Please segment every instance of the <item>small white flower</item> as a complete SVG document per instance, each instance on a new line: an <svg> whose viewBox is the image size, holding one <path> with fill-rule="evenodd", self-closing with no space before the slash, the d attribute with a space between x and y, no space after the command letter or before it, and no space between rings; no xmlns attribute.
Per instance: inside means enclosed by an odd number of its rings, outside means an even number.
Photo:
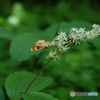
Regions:
<svg viewBox="0 0 100 100"><path fill-rule="evenodd" d="M91 31L91 38L94 38L98 36L99 34L97 30L93 29Z"/></svg>
<svg viewBox="0 0 100 100"><path fill-rule="evenodd" d="M77 28L71 28L70 34L72 32L76 32L77 30Z"/></svg>
<svg viewBox="0 0 100 100"><path fill-rule="evenodd" d="M80 27L79 32L84 33L85 28L81 28Z"/></svg>
<svg viewBox="0 0 100 100"><path fill-rule="evenodd" d="M54 54L50 48L50 52L49 55L45 58L52 57L54 58Z"/></svg>
<svg viewBox="0 0 100 100"><path fill-rule="evenodd" d="M80 28L80 29L76 31L76 35L77 39L84 40L83 38L85 37L85 30L84 32L85 28Z"/></svg>
<svg viewBox="0 0 100 100"><path fill-rule="evenodd" d="M64 33L66 32L57 33L60 34L54 38L55 42L57 39L57 41L61 40L65 40L67 37L68 36Z"/></svg>
<svg viewBox="0 0 100 100"><path fill-rule="evenodd" d="M95 24L93 24L92 27L95 28L99 28L99 25Z"/></svg>
<svg viewBox="0 0 100 100"><path fill-rule="evenodd" d="M61 59L56 55L55 57L56 52L57 53L55 49L55 52L53 52L50 48L50 52L49 55L45 58L51 57L49 58L53 57L55 62L56 58Z"/></svg>
<svg viewBox="0 0 100 100"><path fill-rule="evenodd" d="M63 45L63 40L59 40L57 43L58 48L61 48Z"/></svg>
<svg viewBox="0 0 100 100"><path fill-rule="evenodd" d="M60 40L61 38L61 36L59 35L55 37L54 40L55 41L56 40Z"/></svg>
<svg viewBox="0 0 100 100"><path fill-rule="evenodd" d="M100 32L100 26L98 29L98 32ZM99 34L100 36L100 33Z"/></svg>
<svg viewBox="0 0 100 100"><path fill-rule="evenodd" d="M76 45L81 43L77 40L76 42L75 40L75 43Z"/></svg>
<svg viewBox="0 0 100 100"><path fill-rule="evenodd" d="M87 39L91 39L91 35L90 31L87 31L86 33L86 37Z"/></svg>
<svg viewBox="0 0 100 100"><path fill-rule="evenodd" d="M91 26L95 28L96 26L96 24L94 24Z"/></svg>
<svg viewBox="0 0 100 100"><path fill-rule="evenodd" d="M60 32L62 33L57 33L62 37L66 37L66 36L65 32Z"/></svg>
<svg viewBox="0 0 100 100"><path fill-rule="evenodd" d="M54 47L55 43L54 40L53 42L52 40L49 44L50 46L53 45Z"/></svg>
<svg viewBox="0 0 100 100"><path fill-rule="evenodd" d="M64 46L63 45L60 51L62 52L66 52L70 47Z"/></svg>

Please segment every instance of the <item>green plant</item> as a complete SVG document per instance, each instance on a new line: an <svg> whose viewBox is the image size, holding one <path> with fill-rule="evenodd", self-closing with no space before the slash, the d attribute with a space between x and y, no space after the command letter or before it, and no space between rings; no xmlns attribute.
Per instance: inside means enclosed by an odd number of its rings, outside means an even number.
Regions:
<svg viewBox="0 0 100 100"><path fill-rule="evenodd" d="M99 44L100 42L98 25L94 25L94 29L91 28L92 24L90 22L95 23L99 23L100 21L99 7L99 3L95 4L96 1L91 2L86 0L81 1L74 1L70 0L63 3L65 11L64 12L63 7L60 15L60 19L62 15L63 23L59 18L59 23L55 24L59 15L59 11L61 10L62 5L62 1L60 2L59 0L54 4L50 4L55 1L51 1L43 3L37 3L30 0L28 1L33 3L29 3L22 1L22 3L18 3L14 2L14 4L8 0L8 3L2 1L1 6L3 10L1 10L0 22L2 26L0 26L0 84L1 85L0 92L0 100L17 100L21 99L28 100L36 99L45 100L56 100L57 97L60 100L83 100L87 99L89 100L100 99L99 95L96 97L80 97L76 96L72 99L69 95L71 91L84 92L89 91L87 92L95 91L99 93L100 89L100 83L99 79L100 75L100 69L99 65L100 57L100 51L99 53L100 48ZM49 48L47 49L39 50L31 52L31 47L39 40L51 41L50 42ZM92 38L96 36L98 36L98 38L88 40L87 38ZM74 45L73 42L77 44L81 42L81 45ZM78 21L81 20L88 20L89 22L85 21ZM48 49L51 50L48 56ZM46 57L50 57L50 60L46 59ZM66 50L69 52L64 53ZM82 34L80 33L84 33L84 37ZM42 77L44 76L49 76L49 77ZM60 34L57 36L58 32ZM79 38L81 34L81 39ZM58 41L61 39L63 41ZM81 40L86 40L86 42ZM43 71L44 67L46 69ZM53 5L52 7L51 9L51 5ZM54 57L54 61L52 60ZM62 37L61 33L63 34ZM60 35L62 39L60 37L59 39Z"/></svg>
<svg viewBox="0 0 100 100"><path fill-rule="evenodd" d="M49 49L51 45L56 46L58 46L59 49L56 50L58 50L57 54L55 51L53 52L51 51L48 57L51 57L47 64L46 64L36 76L33 74L29 72L15 72L14 74L10 74L6 79L5 84L6 91L8 96L10 99L11 100L21 100L23 96L23 99L26 100L30 100L28 99L35 100L33 99L37 98L36 100L40 99L41 100L56 100L56 98L53 98L51 95L40 92L37 92L40 90L48 86L52 81L52 79L48 77L43 77L38 76L49 63L53 58L57 57L57 55L60 52L65 52L68 48L69 50L69 45L75 42L76 44L80 40L85 38L89 38L90 39L95 37L99 35L100 35L100 28L99 26L94 24L93 26L94 28L90 31L85 31L85 29L84 28L80 28L79 30L76 28L72 28L70 32L69 36L64 33L66 32L63 32L59 33L59 35L55 37L53 41L49 43ZM13 61L14 66L15 65L19 62L27 59L31 56L37 53L39 53L42 51L37 51L31 52L30 49L32 47L33 43L34 42L40 39L45 39L46 37L47 36L42 36L38 34L28 33L30 34L23 34L15 36L15 37L12 41L10 49L11 56ZM65 25L71 26L74 24L69 25L64 23L61 23L60 28L59 30L63 30L61 29L65 27ZM51 30L54 29L52 30L56 29L56 26L52 26L54 27L51 27ZM6 32L4 32L5 35L3 36L6 36ZM89 26L89 24L86 25ZM65 30L68 31L68 29ZM47 38L48 40L50 39L48 38ZM54 50L54 46L53 49ZM19 40L21 41L18 41Z"/></svg>

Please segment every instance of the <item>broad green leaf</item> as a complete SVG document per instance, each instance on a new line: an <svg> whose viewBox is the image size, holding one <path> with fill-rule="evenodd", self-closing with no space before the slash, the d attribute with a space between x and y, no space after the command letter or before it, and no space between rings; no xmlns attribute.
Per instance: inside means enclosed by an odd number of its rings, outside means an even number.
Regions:
<svg viewBox="0 0 100 100"><path fill-rule="evenodd" d="M0 26L0 37L10 39L10 40L14 38L15 34L10 32L10 31L5 30L4 28Z"/></svg>
<svg viewBox="0 0 100 100"><path fill-rule="evenodd" d="M65 32L68 34L69 34L71 28L74 27L78 28L83 27L81 28L86 28L86 30L88 30L92 28L92 24L89 23L84 21L73 21L69 23L65 22L61 22L59 27L58 32L64 31ZM53 25L46 29L46 32L45 30L44 35L51 36L49 37L54 37L56 32L57 26L57 24Z"/></svg>
<svg viewBox="0 0 100 100"><path fill-rule="evenodd" d="M22 34L15 37L12 42L10 47L10 51L11 57L13 61L13 64L17 64L19 62L27 59L33 55L36 54L38 54L42 51L44 50L40 50L32 52L31 53L31 48L34 44L35 46L35 43L39 40L43 40L48 41L51 39L49 37L45 37L41 35L37 34L29 33L31 34Z"/></svg>
<svg viewBox="0 0 100 100"><path fill-rule="evenodd" d="M47 28L44 33L43 35L47 36L54 37L54 36L56 32L57 24L53 25Z"/></svg>
<svg viewBox="0 0 100 100"><path fill-rule="evenodd" d="M79 27L86 28L86 30L88 30L92 29L92 24L88 22L84 21L73 21L69 23L70 29L72 27L81 28Z"/></svg>
<svg viewBox="0 0 100 100"><path fill-rule="evenodd" d="M74 27L78 28L83 27L81 28L86 28L86 30L90 30L92 28L92 24L84 21L73 21L69 23L63 22L61 23L58 31L62 31L66 32L67 35L71 34L70 33L71 28Z"/></svg>
<svg viewBox="0 0 100 100"><path fill-rule="evenodd" d="M44 35L51 36L49 37L54 37L56 33L57 25L58 24L56 24L51 26L45 30ZM58 31L67 31L68 30L67 25L68 27L68 23L64 22L61 22L60 26L59 27Z"/></svg>
<svg viewBox="0 0 100 100"><path fill-rule="evenodd" d="M24 100L59 100L57 99L52 96L51 95L39 92L30 92L32 93L24 94L23 95Z"/></svg>
<svg viewBox="0 0 100 100"><path fill-rule="evenodd" d="M31 27L25 26L23 27L18 30L18 34L30 33L43 34L43 32L39 30L33 29L29 28Z"/></svg>
<svg viewBox="0 0 100 100"><path fill-rule="evenodd" d="M4 93L0 85L0 100L5 100L4 95Z"/></svg>
<svg viewBox="0 0 100 100"><path fill-rule="evenodd" d="M25 91L32 80L34 79L35 75L29 72L17 72L13 74L11 74L6 78L5 85L6 90L7 94L10 99L11 100L18 100L22 97L22 93L20 91L26 92ZM48 86L52 81L52 79L48 77L46 77L38 76L37 78L33 83L27 92L27 93L32 92L36 92Z"/></svg>

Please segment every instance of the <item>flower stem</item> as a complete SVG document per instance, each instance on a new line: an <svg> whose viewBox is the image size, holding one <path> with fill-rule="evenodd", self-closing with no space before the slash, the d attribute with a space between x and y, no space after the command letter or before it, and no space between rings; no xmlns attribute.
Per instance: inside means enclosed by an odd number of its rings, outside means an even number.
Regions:
<svg viewBox="0 0 100 100"><path fill-rule="evenodd" d="M31 82L28 86L25 92L21 91L23 94L26 94L28 90L32 84L39 75L45 68L53 58L52 56L50 59L46 64L39 72ZM59 51L53 56L55 56L61 51ZM23 100L23 98L19 99L22 100Z"/></svg>
<svg viewBox="0 0 100 100"><path fill-rule="evenodd" d="M50 58L50 59L46 64L39 72L31 82L27 88L24 94L26 94L31 85L35 80L38 76L44 69L49 63L53 58L54 57Z"/></svg>
<svg viewBox="0 0 100 100"><path fill-rule="evenodd" d="M61 10L59 19L57 27L55 34L55 36L56 36L59 28L62 16L63 10L65 3L66 0L63 0L63 2Z"/></svg>
<svg viewBox="0 0 100 100"><path fill-rule="evenodd" d="M46 64L39 72L31 82L24 93L25 95L32 84L39 75L49 63L53 58L54 57L50 58L50 59ZM22 100L24 98L19 99Z"/></svg>
<svg viewBox="0 0 100 100"><path fill-rule="evenodd" d="M50 59L46 64L39 72L31 82L28 86L25 92L24 93L25 95L32 84L39 75L45 68L53 58L52 56ZM23 100L23 98L19 99L22 100Z"/></svg>
<svg viewBox="0 0 100 100"><path fill-rule="evenodd" d="M52 56L50 59L46 64L39 72L31 82L24 93L25 94L26 94L28 90L31 85L35 80L38 76L45 68L53 58ZM53 56L55 56L60 52L58 52Z"/></svg>

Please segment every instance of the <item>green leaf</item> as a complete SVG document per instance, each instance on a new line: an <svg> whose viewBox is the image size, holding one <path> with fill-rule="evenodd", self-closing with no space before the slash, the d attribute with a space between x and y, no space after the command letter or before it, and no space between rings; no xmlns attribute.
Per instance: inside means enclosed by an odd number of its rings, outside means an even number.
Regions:
<svg viewBox="0 0 100 100"><path fill-rule="evenodd" d="M31 48L34 44L35 46L35 44L38 40L42 40L49 41L50 39L50 38L42 36L42 35L30 33L31 34L22 34L15 37L12 42L10 47L10 51L11 57L13 61L13 63L14 65L21 61L25 60L32 56L32 55L40 53L42 50L38 50L38 51L31 52Z"/></svg>
<svg viewBox="0 0 100 100"><path fill-rule="evenodd" d="M30 83L33 79L35 76L35 75L29 72L17 72L13 74L11 74L6 78L5 85L6 90L7 94L10 99L11 100L18 100L22 97L22 93L20 91L26 92L25 91ZM27 93L32 92L36 92L48 86L52 81L52 79L48 77L46 77L38 76L37 78L32 84L27 92Z"/></svg>
<svg viewBox="0 0 100 100"><path fill-rule="evenodd" d="M43 35L51 37L55 37L54 36L56 32L57 24L53 25L47 28L44 33Z"/></svg>
<svg viewBox="0 0 100 100"><path fill-rule="evenodd" d="M52 96L51 95L39 92L30 92L32 93L24 94L23 95L24 100L59 100L57 99Z"/></svg>
<svg viewBox="0 0 100 100"><path fill-rule="evenodd" d="M14 38L15 34L11 33L11 32L6 30L2 27L0 25L0 37L10 39L10 40Z"/></svg>
<svg viewBox="0 0 100 100"><path fill-rule="evenodd" d="M61 31L59 32L64 31L68 34L69 34L71 28L74 27L78 28L83 27L81 28L86 28L86 30L88 30L92 28L92 24L84 21L73 21L69 23L63 22L61 22L59 27L58 32ZM53 25L46 29L46 31L44 33L45 37L47 34L47 36L54 37L56 32L57 26L57 24Z"/></svg>
<svg viewBox="0 0 100 100"><path fill-rule="evenodd" d="M81 28L79 27L86 28L86 30L90 30L92 28L92 24L88 22L84 21L73 21L69 23L63 22L61 23L58 31L64 31L68 34L70 34L70 31L72 27Z"/></svg>
<svg viewBox="0 0 100 100"><path fill-rule="evenodd" d="M57 26L57 24L56 24L54 25L53 25L46 29L44 33L45 36L54 37L56 32ZM67 31L68 30L67 25L68 27L68 23L64 22L61 22L59 27L58 31Z"/></svg>
<svg viewBox="0 0 100 100"><path fill-rule="evenodd" d="M84 21L73 21L70 23L69 24L70 29L72 27L81 28L79 27L86 28L86 30L88 30L92 29L92 24L88 22Z"/></svg>
<svg viewBox="0 0 100 100"><path fill-rule="evenodd" d="M4 93L0 85L0 100L5 100L4 95Z"/></svg>
<svg viewBox="0 0 100 100"><path fill-rule="evenodd" d="M43 34L43 32L39 30L33 29L29 28L31 27L25 26L23 27L22 27L18 30L18 34L30 33Z"/></svg>

